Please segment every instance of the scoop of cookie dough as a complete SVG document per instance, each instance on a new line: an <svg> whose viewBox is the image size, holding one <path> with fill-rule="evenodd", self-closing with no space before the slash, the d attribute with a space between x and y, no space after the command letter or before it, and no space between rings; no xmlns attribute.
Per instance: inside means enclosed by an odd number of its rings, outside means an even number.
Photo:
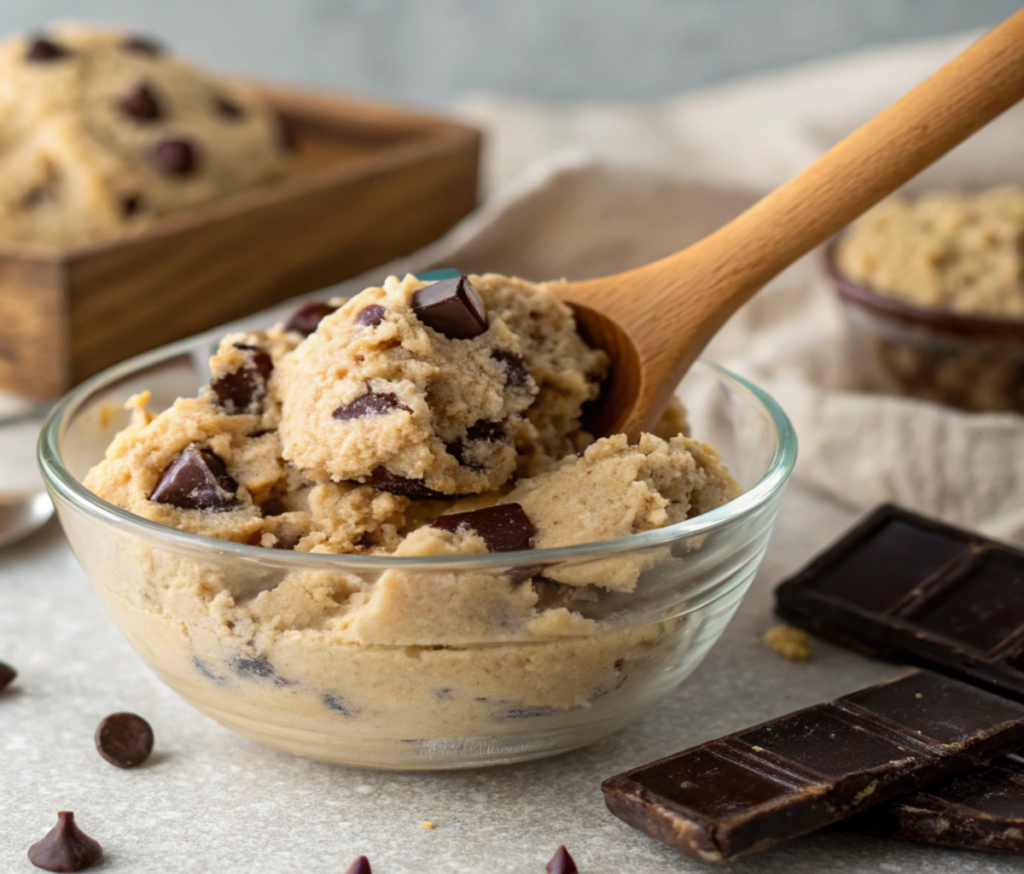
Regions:
<svg viewBox="0 0 1024 874"><path fill-rule="evenodd" d="M51 245L82 243L144 226L156 217L222 197L281 176L288 162L278 120L268 103L252 90L206 74L181 61L155 43L125 32L100 30L78 25L61 25L41 35L13 38L0 46L0 236Z"/></svg>
<svg viewBox="0 0 1024 874"><path fill-rule="evenodd" d="M320 322L318 329L284 360L273 388L282 409L280 429L284 457L318 482L355 480L383 490L416 497L475 494L500 488L514 475L523 455L548 459L565 453L579 436L581 404L596 395L607 361L604 353L588 348L578 335L570 309L547 287L491 275L466 277L429 284L412 277L390 277L382 287L367 289Z"/></svg>

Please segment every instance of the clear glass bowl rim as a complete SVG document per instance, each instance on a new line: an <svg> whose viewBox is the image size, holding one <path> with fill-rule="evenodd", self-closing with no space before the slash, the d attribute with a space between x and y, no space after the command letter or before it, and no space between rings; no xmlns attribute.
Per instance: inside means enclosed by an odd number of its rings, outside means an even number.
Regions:
<svg viewBox="0 0 1024 874"><path fill-rule="evenodd" d="M96 392L129 377L136 372L191 351L197 341L192 338L132 358L89 379L65 396L50 413L40 435L37 456L45 481L55 493L100 522L116 525L146 539L166 540L167 548L177 548L188 553L207 552L222 558L231 556L293 570L306 569L364 572L380 572L389 569L436 571L462 571L613 555L670 544L680 539L707 535L755 515L781 493L794 469L797 453L797 438L789 418L773 398L749 381L712 362L702 359L698 363L750 393L768 414L775 430L776 450L769 467L757 483L734 500L714 510L677 524L607 541L555 548L479 555L414 557L370 556L286 552L215 539L175 529L144 519L105 501L86 489L65 466L58 446L63 424Z"/></svg>

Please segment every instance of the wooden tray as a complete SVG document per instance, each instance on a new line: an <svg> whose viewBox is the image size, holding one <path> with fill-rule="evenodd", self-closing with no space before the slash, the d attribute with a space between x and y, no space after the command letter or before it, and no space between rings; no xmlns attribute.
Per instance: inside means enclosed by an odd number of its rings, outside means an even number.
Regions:
<svg viewBox="0 0 1024 874"><path fill-rule="evenodd" d="M413 251L436 239L476 206L480 133L439 117L327 94L259 85L283 117L297 144L293 171L282 181L166 218L145 231L105 243L60 249L0 242L0 387L36 399L55 397L83 379L123 359L349 277Z"/></svg>

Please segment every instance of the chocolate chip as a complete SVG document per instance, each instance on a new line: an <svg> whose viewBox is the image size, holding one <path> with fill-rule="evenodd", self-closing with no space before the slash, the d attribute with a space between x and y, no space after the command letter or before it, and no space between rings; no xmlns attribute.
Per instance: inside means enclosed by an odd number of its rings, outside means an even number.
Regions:
<svg viewBox="0 0 1024 874"><path fill-rule="evenodd" d="M179 139L168 139L157 143L152 152L155 161L170 174L180 176L190 174L195 168L197 161L195 149L188 141Z"/></svg>
<svg viewBox="0 0 1024 874"><path fill-rule="evenodd" d="M62 59L72 54L68 49L53 41L44 37L35 37L30 43L26 55L26 60L37 62L49 62Z"/></svg>
<svg viewBox="0 0 1024 874"><path fill-rule="evenodd" d="M139 121L145 122L159 120L163 114L161 108L153 91L146 83L139 83L122 98L119 105L126 114Z"/></svg>
<svg viewBox="0 0 1024 874"><path fill-rule="evenodd" d="M123 196L121 200L121 213L123 217L130 217L138 213L143 209L145 202L144 197L140 194L135 193Z"/></svg>
<svg viewBox="0 0 1024 874"><path fill-rule="evenodd" d="M293 314L286 326L286 331L294 331L308 336L315 332L321 320L325 317L335 312L336 308L324 302L314 301L302 305Z"/></svg>
<svg viewBox="0 0 1024 874"><path fill-rule="evenodd" d="M366 480L366 484L370 485L378 490L414 498L439 499L455 498L455 495L446 495L440 492L427 488L422 481L408 478L393 474L382 467L376 467Z"/></svg>
<svg viewBox="0 0 1024 874"><path fill-rule="evenodd" d="M297 151L297 138L292 124L283 118L279 118L278 123L278 140L282 150L288 152L293 153Z"/></svg>
<svg viewBox="0 0 1024 874"><path fill-rule="evenodd" d="M506 387L512 389L528 386L530 377L525 365L524 359L518 354L504 350L495 350L491 353L493 358L502 364L506 371Z"/></svg>
<svg viewBox="0 0 1024 874"><path fill-rule="evenodd" d="M269 660L261 655L252 657L236 657L229 660L228 665L237 676L249 679L268 679L280 686L291 685L289 681L277 675L273 666Z"/></svg>
<svg viewBox="0 0 1024 874"><path fill-rule="evenodd" d="M165 53L166 49L160 42L151 38L137 35L124 39L121 45L122 49L151 57L156 57Z"/></svg>
<svg viewBox="0 0 1024 874"><path fill-rule="evenodd" d="M503 423L484 420L480 420L467 429L466 438L461 438L450 444L446 444L446 449L460 464L478 472L483 470L483 466L468 456L465 443L470 441L501 442L507 438L507 432Z"/></svg>
<svg viewBox="0 0 1024 874"><path fill-rule="evenodd" d="M57 825L40 841L32 845L28 851L28 859L35 866L51 872L76 872L89 868L98 862L104 853L100 844L80 830L76 824L73 812L59 812Z"/></svg>
<svg viewBox="0 0 1024 874"><path fill-rule="evenodd" d="M232 99L221 94L214 97L214 106L219 115L224 118L233 121L243 119L246 115L246 111L241 105Z"/></svg>
<svg viewBox="0 0 1024 874"><path fill-rule="evenodd" d="M146 720L136 714L128 712L119 712L108 716L100 722L95 734L95 744L100 755L108 762L120 768L126 769L135 767L145 762L152 751L154 740L152 728Z"/></svg>
<svg viewBox="0 0 1024 874"><path fill-rule="evenodd" d="M371 304L361 310L356 316L353 323L358 326L375 327L379 325L384 319L386 315L386 310L382 305Z"/></svg>
<svg viewBox="0 0 1024 874"><path fill-rule="evenodd" d="M354 715L351 707L340 697L330 694L324 694L322 699L325 706L329 709L346 717L351 717Z"/></svg>
<svg viewBox="0 0 1024 874"><path fill-rule="evenodd" d="M215 512L226 511L235 506L238 484L229 474L223 461L211 451L196 443L190 443L163 473L149 500L185 509L209 510Z"/></svg>
<svg viewBox="0 0 1024 874"><path fill-rule="evenodd" d="M414 313L425 325L451 339L468 339L478 336L486 331L488 326L486 310L478 293L465 275L455 278L438 281L415 292L412 299Z"/></svg>
<svg viewBox="0 0 1024 874"><path fill-rule="evenodd" d="M211 388L216 395L220 406L230 415L258 412L260 403L266 395L267 382L273 370L272 360L266 352L243 344L235 344L235 348L252 353L249 363L236 370L223 374L211 382Z"/></svg>
<svg viewBox="0 0 1024 874"><path fill-rule="evenodd" d="M365 855L361 855L354 861L346 871L345 874L372 874L371 867L368 859Z"/></svg>
<svg viewBox="0 0 1024 874"><path fill-rule="evenodd" d="M392 393L376 392L371 391L350 403L335 410L332 418L342 421L386 415L394 411L412 412L411 408L400 402L396 395Z"/></svg>
<svg viewBox="0 0 1024 874"><path fill-rule="evenodd" d="M578 874L577 866L564 845L561 845L545 868L548 874Z"/></svg>
<svg viewBox="0 0 1024 874"><path fill-rule="evenodd" d="M537 534L537 529L530 521L522 507L516 503L508 503L465 513L438 516L430 526L454 533L464 526L476 533L483 539L488 551L493 553L525 550L531 548L531 539Z"/></svg>
<svg viewBox="0 0 1024 874"><path fill-rule="evenodd" d="M7 687L17 676L16 670L9 665L3 662L0 662L0 691Z"/></svg>

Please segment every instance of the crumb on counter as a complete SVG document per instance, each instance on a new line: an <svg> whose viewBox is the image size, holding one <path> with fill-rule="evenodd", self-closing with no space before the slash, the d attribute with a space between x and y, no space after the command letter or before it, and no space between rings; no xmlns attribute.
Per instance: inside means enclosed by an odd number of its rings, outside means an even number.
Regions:
<svg viewBox="0 0 1024 874"><path fill-rule="evenodd" d="M434 822L426 820L421 823L422 828L429 830L433 830L435 827Z"/></svg>
<svg viewBox="0 0 1024 874"><path fill-rule="evenodd" d="M810 659L814 653L807 634L801 630L785 625L778 625L767 631L763 637L764 643L781 656L794 661L805 661Z"/></svg>

